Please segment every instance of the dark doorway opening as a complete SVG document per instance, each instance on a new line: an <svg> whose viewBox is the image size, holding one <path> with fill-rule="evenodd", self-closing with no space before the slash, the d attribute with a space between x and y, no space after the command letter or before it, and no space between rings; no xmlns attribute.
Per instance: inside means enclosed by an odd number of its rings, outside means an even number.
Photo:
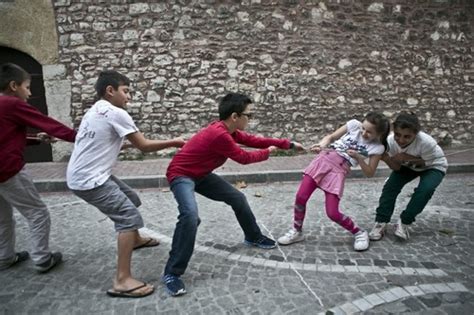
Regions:
<svg viewBox="0 0 474 315"><path fill-rule="evenodd" d="M31 74L31 91L32 95L28 101L28 103L36 108L44 114L48 115L47 105L46 103L42 69L42 65L30 56L18 50L0 46L0 64L8 62L14 63L20 66ZM52 161L52 149L50 144L43 143L38 145L32 145L25 148L24 156L26 162L43 162ZM28 128L28 133L35 133L40 131L33 128Z"/></svg>

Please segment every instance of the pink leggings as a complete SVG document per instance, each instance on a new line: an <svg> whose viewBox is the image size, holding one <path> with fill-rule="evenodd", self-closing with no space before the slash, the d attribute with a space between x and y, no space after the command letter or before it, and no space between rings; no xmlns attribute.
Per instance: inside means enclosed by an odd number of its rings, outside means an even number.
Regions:
<svg viewBox="0 0 474 315"><path fill-rule="evenodd" d="M304 175L303 179L298 190L296 197L294 209L294 228L301 232L306 212L306 205L310 197L318 186L314 180L309 175ZM329 218L353 234L355 234L360 230L350 217L345 215L339 211L339 198L337 195L324 191L325 195L325 201L326 213Z"/></svg>

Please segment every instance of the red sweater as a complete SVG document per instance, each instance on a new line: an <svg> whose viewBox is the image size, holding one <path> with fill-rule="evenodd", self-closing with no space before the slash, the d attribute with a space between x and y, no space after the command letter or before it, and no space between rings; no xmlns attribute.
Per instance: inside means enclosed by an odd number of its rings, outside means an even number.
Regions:
<svg viewBox="0 0 474 315"><path fill-rule="evenodd" d="M27 127L37 128L50 135L70 142L74 142L76 132L59 122L43 114L37 109L16 97L10 96L0 95L0 124L1 128L0 137L0 182L4 182L18 173L24 166L23 152L27 142L26 138L27 132Z"/></svg>
<svg viewBox="0 0 474 315"><path fill-rule="evenodd" d="M222 165L229 158L241 164L248 164L267 160L270 152L267 148L272 145L284 149L288 149L290 145L290 141L286 139L273 139L254 136L238 130L231 134L227 128L223 121L217 121L210 124L193 136L177 154L173 158L168 167L166 175L169 183L175 178L179 176L185 176L193 178L199 178L203 177ZM256 148L261 148L261 150L249 151L243 150L238 144Z"/></svg>

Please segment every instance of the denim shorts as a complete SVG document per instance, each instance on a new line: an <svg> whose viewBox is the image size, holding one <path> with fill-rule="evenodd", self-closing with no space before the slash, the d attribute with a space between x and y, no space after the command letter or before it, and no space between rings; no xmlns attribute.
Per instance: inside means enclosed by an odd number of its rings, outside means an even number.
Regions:
<svg viewBox="0 0 474 315"><path fill-rule="evenodd" d="M137 208L142 204L138 196L130 187L114 176L112 176L103 184L95 188L88 190L72 190L73 193L90 204L96 207L113 221L117 232L126 232L141 229L144 225L143 220Z"/></svg>

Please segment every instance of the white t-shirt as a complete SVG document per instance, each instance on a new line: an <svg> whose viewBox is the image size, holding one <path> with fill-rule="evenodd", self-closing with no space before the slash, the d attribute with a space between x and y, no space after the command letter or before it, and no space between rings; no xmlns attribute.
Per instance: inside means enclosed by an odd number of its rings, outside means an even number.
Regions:
<svg viewBox="0 0 474 315"><path fill-rule="evenodd" d="M115 106L104 100L99 100L87 111L82 120L76 138L73 151L67 169L67 184L70 189L77 190L89 190L101 185L111 176L111 172L120 151L125 136L138 131L138 129L129 114L123 109Z"/></svg>
<svg viewBox="0 0 474 315"><path fill-rule="evenodd" d="M389 146L389 150L388 152L389 156L393 156L399 153L404 153L419 157L425 161L425 167L421 168L417 168L412 166L407 166L414 171L423 171L429 169L437 169L445 173L448 166L447 160L444 156L444 153L435 140L429 135L421 131L416 136L413 142L405 148L401 148L395 141L393 133L389 135L387 139Z"/></svg>
<svg viewBox="0 0 474 315"><path fill-rule="evenodd" d="M329 145L329 147L334 149L340 155L350 162L351 166L357 166L358 164L357 160L349 156L346 152L348 150L354 150L365 157L368 157L372 155L381 155L385 150L384 146L380 142L376 140L370 141L365 140L362 136L362 123L357 120L353 119L346 123L347 129L347 133L345 134L339 139Z"/></svg>

